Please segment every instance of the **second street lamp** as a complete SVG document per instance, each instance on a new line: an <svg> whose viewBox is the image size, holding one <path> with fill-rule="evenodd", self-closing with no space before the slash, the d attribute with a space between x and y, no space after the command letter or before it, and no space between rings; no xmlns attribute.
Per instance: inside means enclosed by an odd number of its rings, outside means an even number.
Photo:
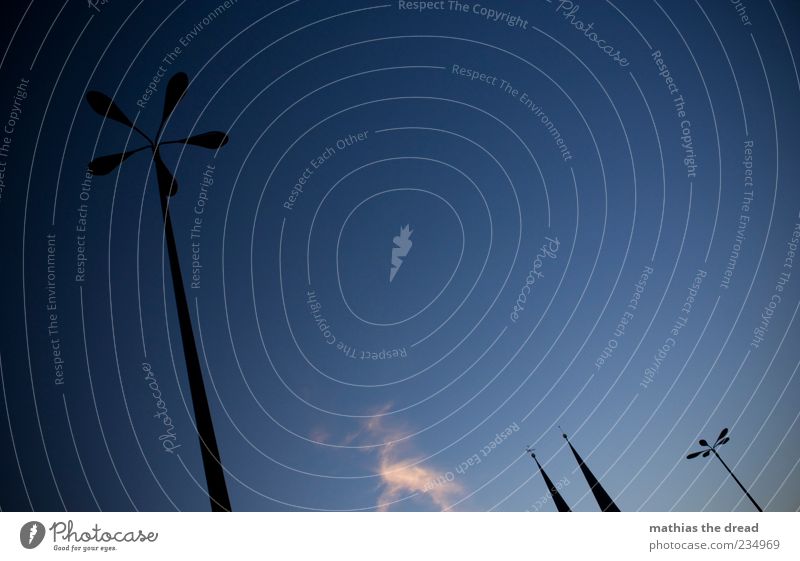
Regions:
<svg viewBox="0 0 800 561"><path fill-rule="evenodd" d="M729 431L727 427L721 431L713 446L704 439L699 440L699 445L705 447L705 449L688 454L686 459L692 459L699 456L706 457L713 453L725 468L759 512L763 512L763 510L739 480L717 452L716 448L727 443L731 439L727 435Z"/></svg>

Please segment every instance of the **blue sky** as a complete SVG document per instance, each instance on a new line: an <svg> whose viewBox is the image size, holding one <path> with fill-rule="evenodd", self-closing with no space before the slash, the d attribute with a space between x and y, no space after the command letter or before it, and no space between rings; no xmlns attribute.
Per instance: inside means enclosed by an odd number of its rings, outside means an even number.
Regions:
<svg viewBox="0 0 800 561"><path fill-rule="evenodd" d="M82 189L88 160L139 145L128 128L95 115L84 101L86 90L105 91L146 132L159 127L166 77L184 70L192 84L164 130L168 139L222 129L231 139L218 153L187 146L162 149L181 187L170 203L184 276L198 284L187 289L217 435L234 510L555 510L525 448L530 444L573 510L598 510L558 429L563 429L622 510L750 510L751 506L713 458L684 460L699 438L714 439L722 427L731 427L731 441L719 451L766 510L796 510L800 504L798 462L798 288L792 253L800 221L796 151L798 6L782 1L747 5L747 21L727 2L492 2L467 9L402 10L398 3L238 2L220 10L217 2L104 6L98 11L69 3L58 16L51 5L15 6L6 21L3 98L10 108L21 78L31 81L11 143L1 206L4 260L1 427L4 510L205 510L208 506L165 253L154 171L142 154ZM54 235L58 317L65 383L56 385L47 304L47 235ZM76 283L78 206L87 204L86 280ZM393 240L407 224L412 245L391 283ZM176 438L163 439L160 411L168 410ZM762 341L752 344L763 314L770 315ZM625 66L602 50L608 44L625 56Z"/></svg>

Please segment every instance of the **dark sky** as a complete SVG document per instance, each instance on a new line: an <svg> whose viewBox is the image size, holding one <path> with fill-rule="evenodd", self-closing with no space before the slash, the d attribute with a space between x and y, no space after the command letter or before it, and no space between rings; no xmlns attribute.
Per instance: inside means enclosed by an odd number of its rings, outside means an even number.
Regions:
<svg viewBox="0 0 800 561"><path fill-rule="evenodd" d="M701 437L712 441L727 426L732 439L718 451L766 511L800 508L799 346L800 262L795 252L800 236L797 50L800 8L793 1L706 2L602 1L438 2L420 12L409 2L112 2L92 8L84 2L13 2L4 8L0 98L0 233L2 256L2 400L0 404L0 506L4 510L206 510L208 503L166 251L155 167L146 149L104 177L86 173L89 160L144 145L137 132L95 113L85 101L88 90L104 92L149 136L160 127L167 80L180 71L190 76L189 89L164 127L164 140L223 130L231 140L218 151L180 144L160 148L180 187L169 204L214 424L234 510L555 510L526 448L530 444L573 510L598 510L558 424L623 511L749 511L752 506L714 457L685 460Z"/></svg>

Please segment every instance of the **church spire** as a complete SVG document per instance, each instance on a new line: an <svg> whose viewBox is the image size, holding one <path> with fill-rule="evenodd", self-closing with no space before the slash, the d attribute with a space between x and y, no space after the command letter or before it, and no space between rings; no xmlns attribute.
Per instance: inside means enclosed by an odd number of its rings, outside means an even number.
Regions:
<svg viewBox="0 0 800 561"><path fill-rule="evenodd" d="M567 442L599 506L602 512L620 512L620 510L602 486L570 442L566 434L561 434Z"/></svg>
<svg viewBox="0 0 800 561"><path fill-rule="evenodd" d="M570 508L559 492L557 488L542 467L537 458L534 452L534 450L529 448L526 451L530 453L543 477L549 492L559 512L571 512Z"/></svg>

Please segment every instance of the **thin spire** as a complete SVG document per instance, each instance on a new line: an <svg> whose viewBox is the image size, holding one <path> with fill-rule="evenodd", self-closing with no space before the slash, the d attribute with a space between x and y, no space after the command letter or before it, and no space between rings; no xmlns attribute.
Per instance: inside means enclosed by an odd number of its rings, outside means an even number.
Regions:
<svg viewBox="0 0 800 561"><path fill-rule="evenodd" d="M528 449L538 468L543 477L549 492L559 512L572 512L571 509L561 495L557 488L542 467L537 458L533 449Z"/></svg>
<svg viewBox="0 0 800 561"><path fill-rule="evenodd" d="M602 486L570 442L566 433L562 433L563 438L566 440L596 500L602 512L620 512L620 510Z"/></svg>

